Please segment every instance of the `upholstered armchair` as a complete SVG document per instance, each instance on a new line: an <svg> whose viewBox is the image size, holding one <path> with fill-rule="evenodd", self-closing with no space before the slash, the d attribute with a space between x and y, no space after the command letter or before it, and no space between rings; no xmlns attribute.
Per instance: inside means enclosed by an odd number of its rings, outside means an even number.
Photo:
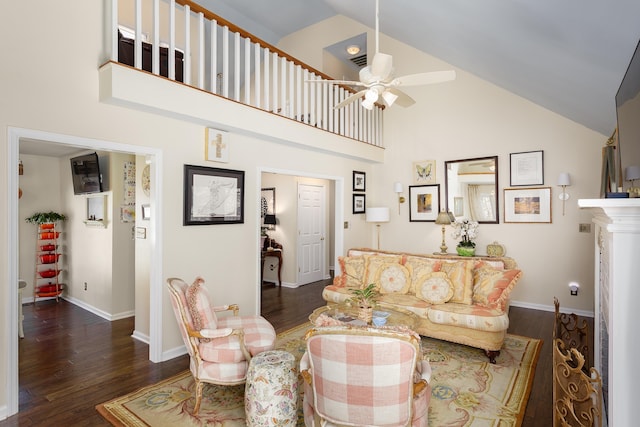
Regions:
<svg viewBox="0 0 640 427"><path fill-rule="evenodd" d="M275 330L267 320L260 316L238 316L238 305L212 306L207 289L203 286L204 280L198 276L193 284L189 285L179 278L171 278L167 280L171 301L180 331L190 358L190 369L196 384L196 398L193 413L198 413L201 402L204 383L223 385L235 385L245 383L250 358L261 352L273 349L276 336ZM216 312L233 310L233 316L217 317Z"/></svg>
<svg viewBox="0 0 640 427"><path fill-rule="evenodd" d="M357 328L335 326L315 328L308 331L306 339L306 351L300 362L300 370L304 379L304 417L306 426L321 426L334 424L360 426L382 425L389 426L428 426L428 407L431 391L429 384L431 369L428 361L423 360L419 336L412 331L370 328Z"/></svg>

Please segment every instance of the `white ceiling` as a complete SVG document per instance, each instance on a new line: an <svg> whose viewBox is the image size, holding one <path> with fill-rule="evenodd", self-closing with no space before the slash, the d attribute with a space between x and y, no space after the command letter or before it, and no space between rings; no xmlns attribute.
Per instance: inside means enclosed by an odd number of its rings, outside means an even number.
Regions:
<svg viewBox="0 0 640 427"><path fill-rule="evenodd" d="M469 72L605 135L610 135L616 124L614 96L640 37L640 0L380 0L380 31L385 34ZM343 15L370 27L374 28L375 2L370 0L195 0L201 5L275 46L282 37L337 14Z"/></svg>

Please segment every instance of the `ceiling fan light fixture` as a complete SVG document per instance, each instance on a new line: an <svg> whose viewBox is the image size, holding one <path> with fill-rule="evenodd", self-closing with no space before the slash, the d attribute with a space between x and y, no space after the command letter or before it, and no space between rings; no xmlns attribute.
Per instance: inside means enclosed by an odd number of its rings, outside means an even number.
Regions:
<svg viewBox="0 0 640 427"><path fill-rule="evenodd" d="M363 107L369 110L372 110L375 102L378 100L378 92L373 89L369 89L365 94L365 99L362 103Z"/></svg>
<svg viewBox="0 0 640 427"><path fill-rule="evenodd" d="M386 104L390 107L391 107L396 100L397 100L398 96L387 90L383 92L382 96Z"/></svg>
<svg viewBox="0 0 640 427"><path fill-rule="evenodd" d="M346 47L346 49L347 53L351 55L355 55L359 53L360 51L360 47L356 45L350 45Z"/></svg>

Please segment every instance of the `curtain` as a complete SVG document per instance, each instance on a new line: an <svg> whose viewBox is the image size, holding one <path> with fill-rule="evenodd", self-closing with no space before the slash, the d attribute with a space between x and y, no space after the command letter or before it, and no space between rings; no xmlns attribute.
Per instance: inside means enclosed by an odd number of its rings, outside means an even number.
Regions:
<svg viewBox="0 0 640 427"><path fill-rule="evenodd" d="M494 186L492 185L479 185L471 184L467 186L467 191L469 203L470 219L476 221L492 221L496 219L496 212L494 212L495 201Z"/></svg>

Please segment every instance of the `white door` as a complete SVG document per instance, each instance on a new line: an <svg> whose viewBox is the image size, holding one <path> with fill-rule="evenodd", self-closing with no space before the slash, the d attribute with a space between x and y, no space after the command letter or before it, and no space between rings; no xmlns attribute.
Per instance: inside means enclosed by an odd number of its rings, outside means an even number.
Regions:
<svg viewBox="0 0 640 427"><path fill-rule="evenodd" d="M298 274L297 284L302 285L324 279L325 247L325 186L319 185L299 184L298 189Z"/></svg>

